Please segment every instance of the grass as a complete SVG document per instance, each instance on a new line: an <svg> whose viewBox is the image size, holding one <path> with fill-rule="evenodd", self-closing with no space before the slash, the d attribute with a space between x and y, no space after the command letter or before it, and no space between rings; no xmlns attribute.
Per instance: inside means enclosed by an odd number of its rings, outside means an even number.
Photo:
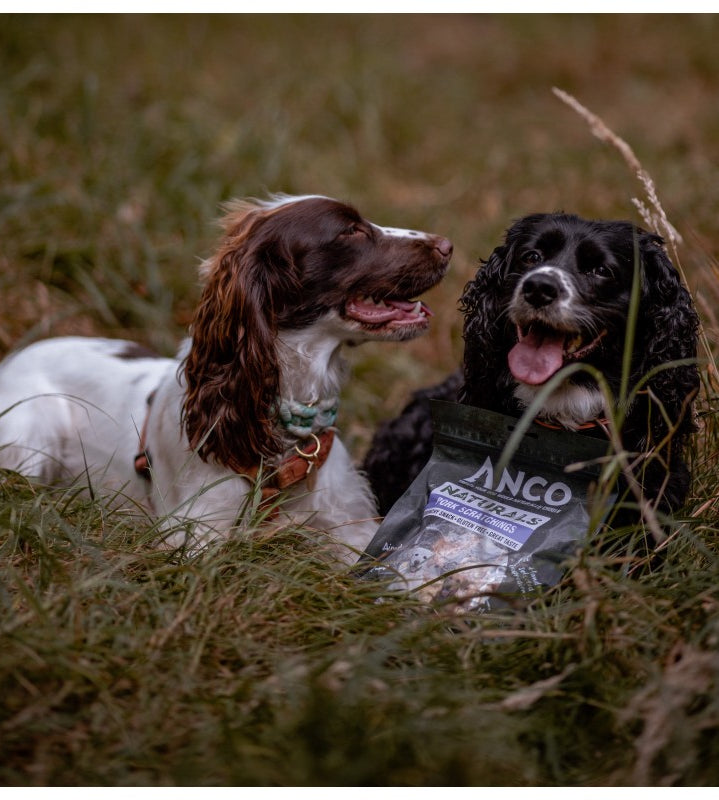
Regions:
<svg viewBox="0 0 719 800"><path fill-rule="evenodd" d="M343 435L359 458L377 420L398 411L411 389L442 377L461 355L458 294L515 216L560 208L589 216L641 219L631 199L638 186L617 148L592 138L585 122L551 93L552 86L571 93L621 135L653 177L667 217L684 237L677 253L703 318L707 356L717 354L717 206L717 19L711 16L347 17L3 17L0 38L0 350L47 335L78 333L128 336L170 354L184 331L197 296L196 266L215 241L212 221L222 200L266 191L320 192L349 199L376 221L443 232L456 242L452 273L428 298L436 314L430 335L404 346L367 345L353 354L354 379L339 414ZM658 564L644 564L631 548L590 546L578 553L563 582L531 606L470 619L427 608L408 596L381 597L381 588L330 567L314 546L309 531L284 531L269 541L249 532L192 560L152 548L152 524L115 515L65 490L32 486L16 475L0 481L0 783L7 785L716 785L719 775L719 637L716 380L708 359L703 365L702 426L693 446L694 488Z"/></svg>

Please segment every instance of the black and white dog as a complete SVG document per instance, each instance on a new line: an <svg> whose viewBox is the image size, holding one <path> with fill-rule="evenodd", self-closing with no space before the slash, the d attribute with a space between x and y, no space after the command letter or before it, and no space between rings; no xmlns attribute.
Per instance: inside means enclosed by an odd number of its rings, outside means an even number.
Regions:
<svg viewBox="0 0 719 800"><path fill-rule="evenodd" d="M629 391L646 379L627 412L621 435L625 449L638 455L637 478L645 497L666 510L682 506L691 480L683 456L688 436L694 428L692 402L699 385L696 357L698 320L689 294L665 252L661 238L624 221L593 221L567 214L533 214L517 221L465 289L462 299L465 344L463 368L438 386L418 391L401 415L379 427L363 464L384 515L426 463L432 449L429 398L446 399L518 416L527 408L544 385L565 365L581 363L601 371L616 399L621 391L623 354L626 340L635 266L639 267L639 298L628 384ZM546 398L536 419L559 427L601 436L603 420L610 416L596 379L587 371L574 371Z"/></svg>
<svg viewBox="0 0 719 800"><path fill-rule="evenodd" d="M69 337L41 341L9 356L0 366L0 465L47 482L75 483L145 508L160 517L171 544L189 543L191 548L226 533L249 512L258 471L272 482L264 485L265 498L285 498L277 513L279 523L309 524L336 539L340 556L349 561L368 544L377 527L377 510L367 486L335 432L338 396L346 375L341 346L372 340L405 341L426 331L431 312L417 297L444 277L452 252L452 242L438 235L374 225L347 204L322 196L274 196L271 200L232 203L223 221L224 234L215 253L201 265L204 288L191 328L191 336L176 359L160 358L130 341Z"/></svg>

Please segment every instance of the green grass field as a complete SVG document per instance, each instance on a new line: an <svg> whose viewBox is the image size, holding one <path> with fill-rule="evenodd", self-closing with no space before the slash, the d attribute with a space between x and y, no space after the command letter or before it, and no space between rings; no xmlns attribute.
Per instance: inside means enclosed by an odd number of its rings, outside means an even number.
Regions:
<svg viewBox="0 0 719 800"><path fill-rule="evenodd" d="M570 92L628 142L654 180L665 212L683 237L678 256L704 322L700 431L693 445L694 488L659 563L646 564L630 550L609 556L593 542L577 555L562 583L533 604L505 613L462 618L399 595L376 604L379 588L330 567L304 531L288 530L269 540L246 533L193 560L154 549L152 523L131 522L66 490L37 487L14 475L0 477L0 784L19 786L106 785L716 785L719 780L719 547L716 381L709 357L719 350L719 229L719 16L114 16L58 17L0 16L0 354L37 338L68 333L132 337L169 355L184 334L198 295L197 265L213 246L220 204L230 198L274 191L328 194L350 201L375 222L443 233L456 243L451 274L427 298L436 314L428 336L405 345L369 344L351 354L354 377L338 417L343 437L360 459L377 421L398 411L412 389L443 377L461 358L461 319L456 306L462 288L516 216L560 209L591 217L641 219L632 201L645 191L615 148L593 137L585 121L552 94L552 86Z"/></svg>

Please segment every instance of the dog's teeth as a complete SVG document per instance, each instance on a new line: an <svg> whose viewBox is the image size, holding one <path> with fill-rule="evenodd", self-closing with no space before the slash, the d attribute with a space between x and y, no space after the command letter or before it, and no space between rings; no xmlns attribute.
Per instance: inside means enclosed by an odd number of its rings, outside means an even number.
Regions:
<svg viewBox="0 0 719 800"><path fill-rule="evenodd" d="M567 353L574 353L581 346L582 340L581 336L577 336L569 341L567 348Z"/></svg>
<svg viewBox="0 0 719 800"><path fill-rule="evenodd" d="M415 304L413 310L412 314L413 313L418 315L423 313L422 308L422 302L418 299Z"/></svg>
<svg viewBox="0 0 719 800"><path fill-rule="evenodd" d="M382 300L375 304L381 308L385 308L387 307L385 302L386 301Z"/></svg>

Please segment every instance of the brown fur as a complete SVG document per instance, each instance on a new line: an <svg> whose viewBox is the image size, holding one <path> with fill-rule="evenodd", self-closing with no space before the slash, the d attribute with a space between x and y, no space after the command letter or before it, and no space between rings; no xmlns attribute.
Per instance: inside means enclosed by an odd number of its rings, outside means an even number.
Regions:
<svg viewBox="0 0 719 800"><path fill-rule="evenodd" d="M233 208L224 221L225 235L218 252L202 266L206 281L191 327L193 342L184 367L187 390L184 406L184 422L190 444L205 461L211 453L222 464L232 461L252 465L261 457L270 456L279 449L279 440L274 428L275 418L272 409L279 390L279 368L275 352L275 340L277 332L274 295L278 289L277 271L268 269L259 248L264 238L252 235L270 214L248 204ZM291 276L292 262L290 257L286 264Z"/></svg>

